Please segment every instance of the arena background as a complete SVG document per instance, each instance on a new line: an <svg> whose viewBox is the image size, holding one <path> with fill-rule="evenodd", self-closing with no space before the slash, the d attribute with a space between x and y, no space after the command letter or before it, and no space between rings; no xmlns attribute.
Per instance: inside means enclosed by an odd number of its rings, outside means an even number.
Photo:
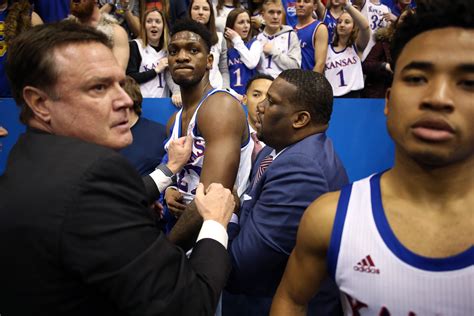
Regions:
<svg viewBox="0 0 474 316"><path fill-rule="evenodd" d="M393 165L394 153L394 145L387 133L383 111L385 101L381 99L336 99L328 133L333 140L335 147L345 166L351 181L363 178L375 172L382 171L389 168ZM19 110L12 99L0 99L0 126L4 126L9 132L8 136L0 139L0 175L4 171L8 153L25 127L20 123L18 118ZM171 103L170 99L143 99L143 116L164 124L176 109Z"/></svg>

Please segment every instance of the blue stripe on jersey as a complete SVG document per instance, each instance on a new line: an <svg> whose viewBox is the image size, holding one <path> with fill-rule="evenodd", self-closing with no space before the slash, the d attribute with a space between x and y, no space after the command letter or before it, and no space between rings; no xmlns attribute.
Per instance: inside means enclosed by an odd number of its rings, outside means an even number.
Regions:
<svg viewBox="0 0 474 316"><path fill-rule="evenodd" d="M178 134L179 132L178 136L181 137L183 136L182 125L182 118L181 120L182 113L182 109L175 118L175 121L173 125L176 124L176 120L178 117ZM187 135L187 132L186 133Z"/></svg>
<svg viewBox="0 0 474 316"><path fill-rule="evenodd" d="M370 179L371 197L372 210L374 219L379 233L387 246L399 259L416 268L429 271L438 271L438 272L462 269L474 264L474 246L461 253L453 256L442 258L431 258L422 256L415 253L408 249L398 240L390 227L384 211L381 198L380 181L382 173L375 175Z"/></svg>
<svg viewBox="0 0 474 316"><path fill-rule="evenodd" d="M341 191L336 211L330 242L328 250L327 259L327 263L329 275L335 282L336 271L338 259L344 225L351 193L352 187L352 183L343 187Z"/></svg>

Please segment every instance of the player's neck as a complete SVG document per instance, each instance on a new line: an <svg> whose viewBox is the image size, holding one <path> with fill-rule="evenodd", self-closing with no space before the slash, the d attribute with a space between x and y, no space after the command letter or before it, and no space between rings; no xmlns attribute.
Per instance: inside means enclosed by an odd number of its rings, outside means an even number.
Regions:
<svg viewBox="0 0 474 316"><path fill-rule="evenodd" d="M212 89L212 87L210 83L207 75L205 75L200 82L193 86L181 87L181 93L183 104L183 109L186 110L196 107L202 98L208 91Z"/></svg>
<svg viewBox="0 0 474 316"><path fill-rule="evenodd" d="M330 11L331 14L335 17L339 17L341 15L343 11L343 7L341 6L332 6L329 11Z"/></svg>
<svg viewBox="0 0 474 316"><path fill-rule="evenodd" d="M370 4L371 3L375 5L380 5L381 1L380 3L380 0L370 0Z"/></svg>
<svg viewBox="0 0 474 316"><path fill-rule="evenodd" d="M395 163L393 169L387 172L388 181L392 189L397 191L397 196L404 197L410 197L417 200L424 200L428 202L443 201L450 197L460 197L474 195L474 179L473 175L474 165L474 157L442 167L435 167L421 164L401 153L397 151L395 158Z"/></svg>
<svg viewBox="0 0 474 316"><path fill-rule="evenodd" d="M101 14L98 8L94 6L94 10L92 14L88 17L84 19L79 19L81 23L90 26L95 27L98 25L101 15Z"/></svg>
<svg viewBox="0 0 474 316"><path fill-rule="evenodd" d="M298 28L302 28L310 24L316 20L310 15L306 17L302 17L298 16L298 19L296 27Z"/></svg>
<svg viewBox="0 0 474 316"><path fill-rule="evenodd" d="M337 44L338 44L337 47L336 51L340 51L344 50L347 46L348 40L349 40L349 36L340 36L338 41Z"/></svg>
<svg viewBox="0 0 474 316"><path fill-rule="evenodd" d="M250 126L254 131L257 131L257 129L254 121L252 120L251 120L250 116L248 116L247 119Z"/></svg>

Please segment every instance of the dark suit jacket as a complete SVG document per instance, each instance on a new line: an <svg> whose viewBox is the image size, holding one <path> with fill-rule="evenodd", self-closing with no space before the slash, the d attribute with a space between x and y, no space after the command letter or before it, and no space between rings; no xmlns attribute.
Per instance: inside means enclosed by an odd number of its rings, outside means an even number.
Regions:
<svg viewBox="0 0 474 316"><path fill-rule="evenodd" d="M322 133L312 135L286 148L271 164L248 194L250 198L243 202L240 217L240 230L229 246L229 250L232 260L232 271L227 287L230 292L239 293L255 297L266 297L265 309L269 309L272 298L280 281L290 254L296 243L296 235L301 216L309 204L324 193L337 190L348 183L348 178L342 163L334 150L331 140ZM273 149L267 146L259 153L253 167L251 178L253 179L260 163ZM248 315L264 315L261 311L254 313L246 311ZM251 305L258 305L255 301Z"/></svg>
<svg viewBox="0 0 474 316"><path fill-rule="evenodd" d="M140 117L136 123L131 129L133 139L133 143L119 151L120 153L125 156L136 169L141 176L150 175L161 162L166 153L164 146L164 142L167 138L165 125Z"/></svg>
<svg viewBox="0 0 474 316"><path fill-rule="evenodd" d="M213 239L204 239L197 243L189 261L181 249L173 245L155 227L145 200L143 183L133 167L119 154L109 149L72 138L57 136L30 130L22 135L10 154L5 173L0 178L0 249L2 256L0 263L0 314L5 315L82 315L86 316L101 315L212 315L230 268L227 250Z"/></svg>

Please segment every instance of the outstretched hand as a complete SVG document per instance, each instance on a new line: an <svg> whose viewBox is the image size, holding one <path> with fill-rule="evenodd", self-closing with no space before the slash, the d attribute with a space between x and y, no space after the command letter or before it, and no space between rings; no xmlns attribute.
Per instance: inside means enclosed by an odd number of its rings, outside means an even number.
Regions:
<svg viewBox="0 0 474 316"><path fill-rule="evenodd" d="M204 192L204 185L200 183L196 191L196 195L194 200L200 214L204 220L213 220L219 222L225 227L226 227L230 220L235 207L235 202L234 197L231 191L223 187L222 184L212 182Z"/></svg>
<svg viewBox="0 0 474 316"><path fill-rule="evenodd" d="M183 166L187 163L191 154L193 141L191 136L187 136L183 137L171 141L168 148L168 159L167 167L175 174L181 170Z"/></svg>

